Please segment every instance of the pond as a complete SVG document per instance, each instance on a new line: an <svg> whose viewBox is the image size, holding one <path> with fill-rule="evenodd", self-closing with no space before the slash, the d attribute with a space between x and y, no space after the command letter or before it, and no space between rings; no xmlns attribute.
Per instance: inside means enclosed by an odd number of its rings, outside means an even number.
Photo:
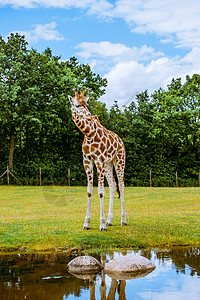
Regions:
<svg viewBox="0 0 200 300"><path fill-rule="evenodd" d="M98 274L90 277L89 279L77 278L66 271L66 264L76 256L68 256L64 253L28 254L0 255L0 300L15 299L19 300L23 299L62 300L87 299L110 300L119 299L127 300L138 299L150 299L175 300L179 299L186 300L200 300L200 248L180 248L161 250L146 250L110 253L102 253L94 256L103 263L107 262L111 259L121 255L131 254L141 255L149 259L156 265L156 269L147 276L129 280L118 280L110 278L103 270Z"/></svg>

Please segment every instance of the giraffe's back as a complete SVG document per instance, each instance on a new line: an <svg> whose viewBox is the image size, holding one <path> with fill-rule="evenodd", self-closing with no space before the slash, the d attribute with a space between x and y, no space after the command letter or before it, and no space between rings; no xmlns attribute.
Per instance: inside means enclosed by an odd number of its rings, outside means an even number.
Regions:
<svg viewBox="0 0 200 300"><path fill-rule="evenodd" d="M119 160L120 159L125 159L125 148L123 142L119 136L115 133L109 130L104 127L99 122L98 126L99 125L96 129L92 139L85 136L83 143L82 150L83 148L84 157L86 157L90 160L105 162L109 162L114 160L115 159Z"/></svg>

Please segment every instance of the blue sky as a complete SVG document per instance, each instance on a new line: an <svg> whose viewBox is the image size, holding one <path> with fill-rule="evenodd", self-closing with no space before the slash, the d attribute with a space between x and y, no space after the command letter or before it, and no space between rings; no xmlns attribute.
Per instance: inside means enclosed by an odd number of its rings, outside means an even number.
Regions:
<svg viewBox="0 0 200 300"><path fill-rule="evenodd" d="M181 77L184 83L185 76L200 72L200 4L199 0L115 0L0 0L0 35L5 39L12 32L17 32L25 35L30 47L36 48L40 53L50 46L54 55L61 56L61 60L66 60L75 55L80 63L88 63L94 72L108 79L108 86L105 94L100 100L106 103L108 108L117 100L120 106L130 103L136 94L148 88L149 94L160 87L166 88L173 78Z"/></svg>

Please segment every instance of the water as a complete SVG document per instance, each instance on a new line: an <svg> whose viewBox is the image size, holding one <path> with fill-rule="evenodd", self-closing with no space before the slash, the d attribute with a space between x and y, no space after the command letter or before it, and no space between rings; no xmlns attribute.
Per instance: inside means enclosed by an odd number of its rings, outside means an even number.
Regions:
<svg viewBox="0 0 200 300"><path fill-rule="evenodd" d="M184 300L200 300L200 248L176 248L172 250L154 250L132 251L131 253L144 256L151 260L156 265L156 269L145 277L125 281L112 279L102 271L98 274L88 279L77 278L69 274L66 270L66 264L75 257L70 257L63 253L55 254L34 254L8 255L0 256L0 300L9 299L13 300L30 299L55 300L59 299L78 300L94 299L101 300L115 300L150 299L175 300L179 299ZM103 262L108 262L111 258L130 253L130 252L103 254L94 256Z"/></svg>

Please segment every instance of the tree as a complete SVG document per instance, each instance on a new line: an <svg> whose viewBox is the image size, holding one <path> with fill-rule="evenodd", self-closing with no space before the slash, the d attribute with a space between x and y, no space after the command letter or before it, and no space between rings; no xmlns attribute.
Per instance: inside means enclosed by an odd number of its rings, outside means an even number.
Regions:
<svg viewBox="0 0 200 300"><path fill-rule="evenodd" d="M44 157L44 151L48 152L49 142L46 141L47 137L51 140L52 136L56 131L57 135L59 130L66 133L66 128L72 127L72 131L74 130L73 123L71 119L70 108L67 95L72 93L74 87L79 86L85 87L88 94L92 94L94 98L104 93L102 87L106 87L106 80L101 80L100 76L93 73L88 65L80 65L74 57L68 62L61 62L58 57L53 56L51 51L48 47L43 53L38 53L35 49L28 50L25 37L17 34L11 34L6 42L0 36L0 128L4 135L4 147L9 141L9 167L13 170L14 152L15 144L20 150L20 154L24 148L27 156L35 150L39 153L35 155L40 157L40 153L43 152L42 156Z"/></svg>
<svg viewBox="0 0 200 300"><path fill-rule="evenodd" d="M87 64L80 64L75 57L71 57L69 60L65 62L65 64L73 73L76 79L76 84L77 84L76 88L83 88L86 95L90 98L96 100L105 93L105 88L107 85L107 79L103 78L102 78L97 74L96 74L91 71L91 67Z"/></svg>
<svg viewBox="0 0 200 300"><path fill-rule="evenodd" d="M38 53L32 49L27 51L27 44L23 36L11 34L7 43L0 37L0 102L1 114L0 125L9 139L9 167L13 170L13 163L15 140L19 131L26 128L26 134L33 127L38 131L42 130L44 126L49 129L53 126L52 121L60 123L58 112L59 109L67 107L66 94L71 90L76 82L68 68L60 68L57 57L53 57L49 49L42 54Z"/></svg>
<svg viewBox="0 0 200 300"><path fill-rule="evenodd" d="M27 52L27 44L24 38L16 35L11 34L7 43L0 36L0 113L1 111L0 118L1 129L8 135L10 140L9 151L9 166L13 169L14 140L15 129L15 125L16 121L19 125L19 117L17 113L18 107L17 100L16 102L18 92L20 88L16 81L17 78L21 76L20 71L22 67L25 63L25 56ZM6 142L6 140L3 141Z"/></svg>

